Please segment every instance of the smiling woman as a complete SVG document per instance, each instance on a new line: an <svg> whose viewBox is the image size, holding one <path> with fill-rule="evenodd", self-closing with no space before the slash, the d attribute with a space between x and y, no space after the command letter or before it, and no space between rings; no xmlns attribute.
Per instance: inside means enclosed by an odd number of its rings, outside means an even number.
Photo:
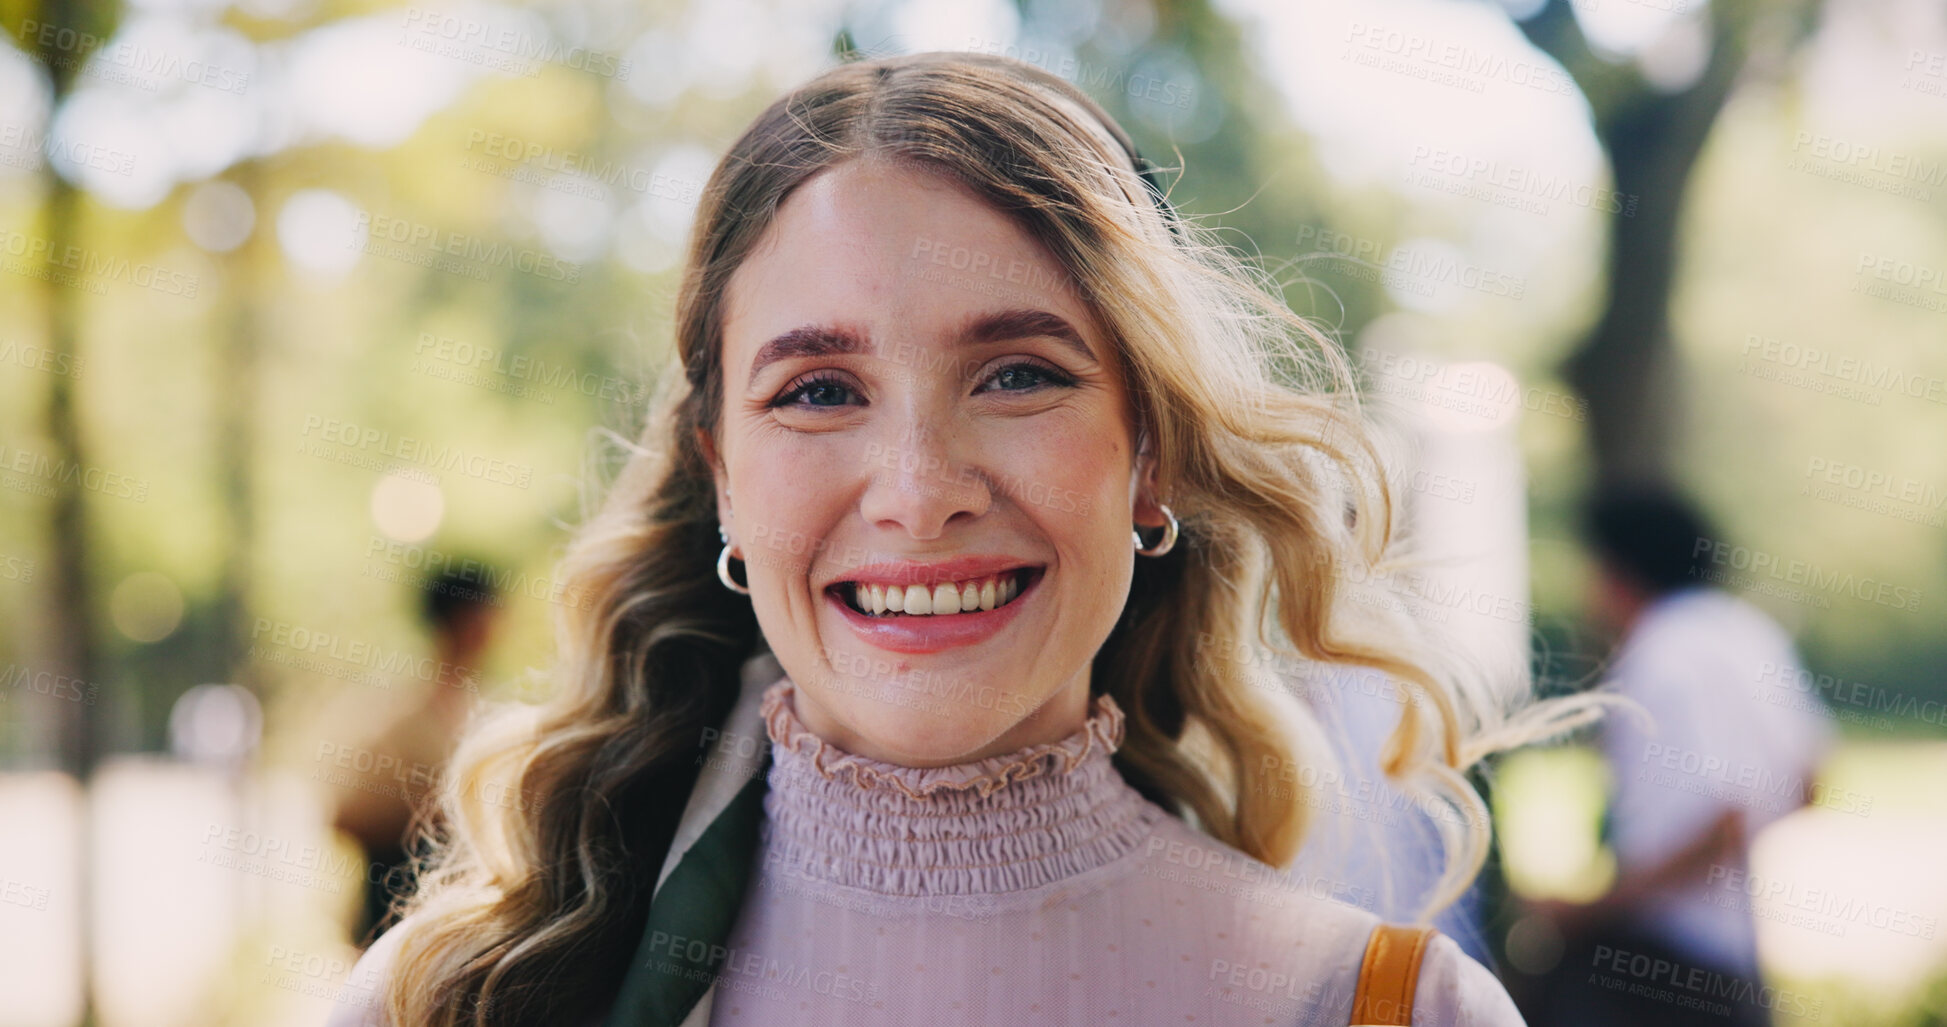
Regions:
<svg viewBox="0 0 1947 1027"><path fill-rule="evenodd" d="M848 752L913 767L961 763L1058 739L1079 728L1086 714L1090 662L1122 612L1133 570L1129 525L1162 522L1152 477L1137 483L1132 404L1104 328L1075 290L1005 297L920 276L926 252L966 250L1053 282L1069 277L1037 239L954 178L869 152L809 178L782 203L769 231L737 267L725 289L721 359L726 401L720 423L697 437L716 474L719 519L746 556L753 602L766 642L797 685L796 709L809 729ZM948 715L886 700L889 688L957 692L988 682L1009 682L1009 704L957 704ZM897 677L828 683L831 668L890 654L902 654ZM776 538L813 538L820 545L800 556L766 544ZM1045 494L1057 486L1070 504L1050 505Z"/></svg>
<svg viewBox="0 0 1947 1027"><path fill-rule="evenodd" d="M377 981L368 1001L342 1003L336 1023L503 1024L1306 1022L1518 1024L1499 983L1443 936L1389 928L1288 874L1323 788L1306 708L1252 678L1257 640L1303 659L1377 667L1405 697L1384 767L1400 787L1442 805L1448 869L1436 908L1467 886L1486 851L1486 814L1462 771L1522 728L1403 621L1345 599L1340 583L1372 573L1388 557L1394 512L1339 349L1282 305L1262 277L1172 211L1122 130L1082 92L1026 63L967 54L923 54L839 66L773 104L729 150L702 197L678 310L677 359L640 446L566 559L571 588L596 601L562 611L558 695L475 728L457 751L444 800L450 827L399 924L368 952L355 978ZM518 809L478 802L485 782L517 783Z"/></svg>

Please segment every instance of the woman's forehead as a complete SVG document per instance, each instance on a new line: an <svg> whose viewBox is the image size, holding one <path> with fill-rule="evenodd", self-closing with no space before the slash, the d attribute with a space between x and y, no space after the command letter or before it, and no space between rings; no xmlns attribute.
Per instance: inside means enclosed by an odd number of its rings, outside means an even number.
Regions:
<svg viewBox="0 0 1947 1027"><path fill-rule="evenodd" d="M839 325L870 335L894 331L918 338L936 338L960 331L971 319L1009 311L1043 311L1071 324L1083 337L1099 344L1100 336L1066 269L1031 234L962 186L945 178L874 162L853 161L813 176L788 197L761 241L732 276L725 295L725 358L748 360L766 340L807 325Z"/></svg>

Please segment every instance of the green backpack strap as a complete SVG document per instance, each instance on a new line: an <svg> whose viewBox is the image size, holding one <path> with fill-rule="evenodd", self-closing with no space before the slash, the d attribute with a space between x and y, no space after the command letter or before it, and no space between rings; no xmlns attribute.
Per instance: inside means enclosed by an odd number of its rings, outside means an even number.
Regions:
<svg viewBox="0 0 1947 1027"><path fill-rule="evenodd" d="M605 1027L678 1027L713 984L717 970L728 955L727 941L740 911L759 840L770 761L768 750L757 771L683 856L653 898L646 926L618 995L604 1023Z"/></svg>

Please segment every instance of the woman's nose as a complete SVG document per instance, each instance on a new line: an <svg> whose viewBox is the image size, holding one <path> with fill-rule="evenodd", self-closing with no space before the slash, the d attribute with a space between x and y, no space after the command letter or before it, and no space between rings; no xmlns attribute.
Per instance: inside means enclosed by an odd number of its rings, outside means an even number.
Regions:
<svg viewBox="0 0 1947 1027"><path fill-rule="evenodd" d="M937 539L954 518L972 519L984 513L992 503L992 493L986 476L949 431L918 417L906 418L882 439L867 443L865 461L869 479L861 501L861 515L873 526L898 527L917 540Z"/></svg>

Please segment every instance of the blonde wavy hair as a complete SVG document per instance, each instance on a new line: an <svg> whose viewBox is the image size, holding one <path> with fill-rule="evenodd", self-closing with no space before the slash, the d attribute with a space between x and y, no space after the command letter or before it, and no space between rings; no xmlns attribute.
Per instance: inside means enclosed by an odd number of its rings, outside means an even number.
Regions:
<svg viewBox="0 0 1947 1027"><path fill-rule="evenodd" d="M1459 815L1440 818L1446 869L1428 911L1452 902L1480 870L1490 835L1486 807L1464 774L1484 753L1575 720L1515 723L1505 688L1491 688L1401 614L1347 601L1347 585L1383 566L1396 547L1396 513L1380 454L1340 347L1284 305L1274 279L1195 222L1165 213L1132 166L1128 137L1098 105L1065 81L1012 58L929 52L840 65L795 90L763 111L714 169L697 209L676 315L674 365L663 375L644 430L602 503L573 538L559 575L579 601L558 607L554 693L539 705L513 704L470 726L441 785L439 827L406 914L382 1004L396 1024L560 1023L592 1013L615 991L636 943L656 876L698 773L698 740L723 724L739 692L740 667L764 645L749 601L718 583L714 488L697 432L714 430L724 398L720 360L725 286L796 186L839 162L869 157L950 178L1012 218L1058 260L1116 348L1144 436L1155 449L1159 492L1181 518L1181 540L1166 558L1138 559L1124 615L1093 660L1092 688L1112 694L1128 718L1115 765L1134 788L1213 837L1275 867L1293 863L1318 802L1289 770L1321 759L1297 749L1318 732L1304 706L1263 681L1240 652L1291 653L1292 659L1375 668L1400 688L1402 715L1381 756L1384 774L1403 791L1433 798Z"/></svg>

